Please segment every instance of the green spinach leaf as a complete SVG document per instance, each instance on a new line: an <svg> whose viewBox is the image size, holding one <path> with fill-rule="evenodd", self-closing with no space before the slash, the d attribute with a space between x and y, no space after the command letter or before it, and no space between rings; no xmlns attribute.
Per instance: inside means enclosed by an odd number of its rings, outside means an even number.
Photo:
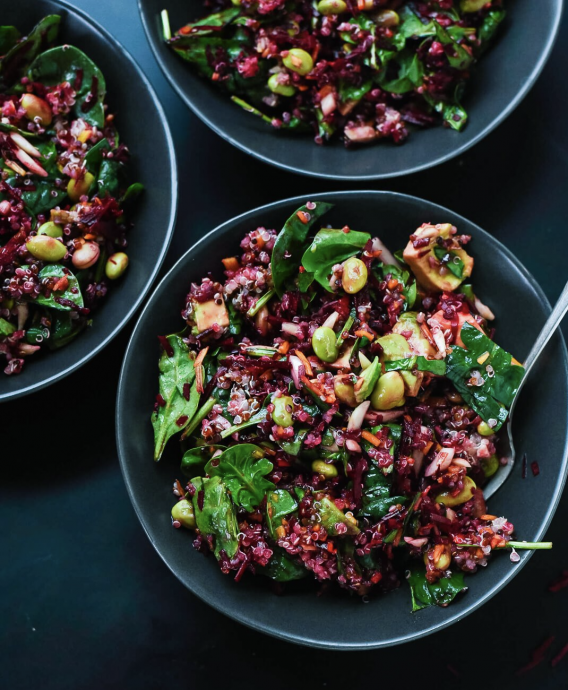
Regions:
<svg viewBox="0 0 568 690"><path fill-rule="evenodd" d="M206 473L212 476L219 476L231 492L232 498L235 504L244 508L251 513L263 500L266 492L275 488L273 483L264 478L273 470L273 464L263 456L263 450L254 444L241 444L230 447L213 461L209 461L205 468Z"/></svg>
<svg viewBox="0 0 568 690"><path fill-rule="evenodd" d="M8 52L8 51L14 47L21 36L20 31L16 27L7 25L5 26L0 26L0 56L5 56Z"/></svg>
<svg viewBox="0 0 568 690"><path fill-rule="evenodd" d="M39 54L30 66L27 76L34 81L50 86L56 85L66 81L72 85L76 92L75 101L72 112L75 117L80 117L89 123L100 128L104 126L105 117L103 103L106 92L106 84L103 74L94 62L81 51L73 46L59 46L46 51Z"/></svg>
<svg viewBox="0 0 568 690"><path fill-rule="evenodd" d="M506 420L508 413L507 409L511 406L522 380L524 373L524 367L512 363L512 356L472 325L466 322L461 329L461 337L467 349L454 345L446 358L447 375L464 399L486 422L491 424L494 431L498 431ZM476 377L473 372L479 372Z"/></svg>
<svg viewBox="0 0 568 690"><path fill-rule="evenodd" d="M0 336L5 337L3 336L8 336L12 335L15 331L16 327L5 319L0 317Z"/></svg>
<svg viewBox="0 0 568 690"><path fill-rule="evenodd" d="M279 547L273 548L273 554L267 566L263 567L257 567L258 572L278 582L284 582L296 580L304 578L309 574L306 568L295 560Z"/></svg>
<svg viewBox="0 0 568 690"><path fill-rule="evenodd" d="M239 540L238 535L239 531L236 512L228 493L227 488L219 477L204 478L198 477L190 480L197 490L192 499L197 526L202 535L213 535L215 539L214 553L218 559L222 550L229 558L233 558L239 549Z"/></svg>
<svg viewBox="0 0 568 690"><path fill-rule="evenodd" d="M278 296L282 297L288 283L296 277L309 232L314 223L331 209L333 205L322 201L314 202L315 208L301 207L287 220L277 238L273 249L271 263L274 288Z"/></svg>
<svg viewBox="0 0 568 690"><path fill-rule="evenodd" d="M461 592L467 590L464 581L463 573L454 573L450 578L442 578L433 584L428 582L425 575L425 571L415 568L410 571L408 581L411 589L412 601L412 613L430 606L437 605L444 606L448 604Z"/></svg>
<svg viewBox="0 0 568 690"><path fill-rule="evenodd" d="M287 490L282 489L278 489L274 491L268 491L266 495L267 501L267 522L271 536L276 540L276 529L282 525L282 519L294 512L298 506L297 502Z"/></svg>
<svg viewBox="0 0 568 690"><path fill-rule="evenodd" d="M159 363L160 376L159 381L159 393L165 404L159 406L152 415L151 419L154 430L154 460L159 461L167 441L174 435L186 428L192 419L197 409L199 398L195 382L194 358L192 353L179 335L173 334L166 337L168 347L162 351Z"/></svg>
<svg viewBox="0 0 568 690"><path fill-rule="evenodd" d="M182 473L189 478L193 477L197 471L202 471L205 465L211 458L214 453L219 450L225 450L226 446L216 445L202 445L187 450L182 457L181 468Z"/></svg>
<svg viewBox="0 0 568 690"><path fill-rule="evenodd" d="M57 264L45 266L39 273L39 278L53 277L60 278L67 277L68 281L68 286L64 291L56 293L52 293L49 298L40 294L35 300L36 304L62 311L70 311L74 308L60 303L55 299L60 299L67 300L79 307L84 307L83 299L77 279L72 272Z"/></svg>
<svg viewBox="0 0 568 690"><path fill-rule="evenodd" d="M61 19L60 15L48 15L37 24L23 40L13 46L0 61L0 87L4 89L13 85L24 75L29 66L40 53L47 50L53 43L57 37Z"/></svg>

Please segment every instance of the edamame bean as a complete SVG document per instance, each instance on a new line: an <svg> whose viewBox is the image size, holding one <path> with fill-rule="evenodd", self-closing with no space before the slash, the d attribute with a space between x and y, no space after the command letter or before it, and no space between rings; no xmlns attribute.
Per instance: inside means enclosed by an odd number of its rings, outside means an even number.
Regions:
<svg viewBox="0 0 568 690"><path fill-rule="evenodd" d="M392 371L384 374L380 377L371 395L371 404L374 409L383 411L395 408L404 405L405 401L404 392L405 394L404 380L398 371Z"/></svg>
<svg viewBox="0 0 568 690"><path fill-rule="evenodd" d="M196 529L196 521L193 506L188 500L184 499L177 502L172 509L171 513L173 520L180 522L182 526L186 527L188 529Z"/></svg>
<svg viewBox="0 0 568 690"><path fill-rule="evenodd" d="M393 27L398 25L400 21L399 15L395 11L387 9L379 10L375 15L374 13L373 18L377 25L387 28Z"/></svg>
<svg viewBox="0 0 568 690"><path fill-rule="evenodd" d="M334 391L337 399L351 407L355 408L358 404L355 396L354 385L350 379L350 375L339 375L334 378Z"/></svg>
<svg viewBox="0 0 568 690"><path fill-rule="evenodd" d="M329 464L322 460L316 460L312 462L312 469L313 471L323 475L327 478L333 478L338 476L338 472L336 468L333 464Z"/></svg>
<svg viewBox="0 0 568 690"><path fill-rule="evenodd" d="M312 345L315 355L321 360L329 363L334 362L338 359L339 353L336 342L337 338L336 333L329 327L324 326L317 328L312 337Z"/></svg>
<svg viewBox="0 0 568 690"><path fill-rule="evenodd" d="M274 410L272 413L272 418L275 424L282 427L287 427L292 426L293 422L292 414L293 410L293 400L291 396L284 395L282 396L273 398L272 402L274 406Z"/></svg>
<svg viewBox="0 0 568 690"><path fill-rule="evenodd" d="M67 252L66 246L61 242L54 238L47 235L37 235L29 239L26 243L27 250L37 259L48 262L56 262L61 260Z"/></svg>
<svg viewBox="0 0 568 690"><path fill-rule="evenodd" d="M313 57L306 51L299 48L291 48L283 58L283 64L292 71L304 76L310 72L313 68Z"/></svg>
<svg viewBox="0 0 568 690"><path fill-rule="evenodd" d="M317 4L317 9L320 14L327 16L337 15L342 13L347 10L347 4L342 0L322 0Z"/></svg>
<svg viewBox="0 0 568 690"><path fill-rule="evenodd" d="M361 260L355 257L352 257L344 262L343 267L342 284L343 288L347 293L352 294L358 293L366 285L368 274L367 268Z"/></svg>
<svg viewBox="0 0 568 690"><path fill-rule="evenodd" d="M86 171L84 175L80 180L70 179L67 186L67 193L70 199L75 203L79 201L81 196L87 195L95 179L94 175Z"/></svg>
<svg viewBox="0 0 568 690"><path fill-rule="evenodd" d="M118 252L111 255L107 260L105 267L105 275L111 280L119 279L127 268L129 261L127 254L123 252Z"/></svg>
<svg viewBox="0 0 568 690"><path fill-rule="evenodd" d="M488 458L483 458L480 460L481 466L486 478L493 476L499 468L500 464L498 457L495 454Z"/></svg>
<svg viewBox="0 0 568 690"><path fill-rule="evenodd" d="M447 507L453 507L464 503L470 500L473 496L473 490L476 489L476 483L469 477L465 477L462 491L456 496L451 496L451 492L443 492L436 496L435 501L438 503L442 503Z"/></svg>
<svg viewBox="0 0 568 690"><path fill-rule="evenodd" d="M477 432L482 436L486 437L491 436L495 433L493 429L484 421L483 421L478 424L477 428Z"/></svg>
<svg viewBox="0 0 568 690"><path fill-rule="evenodd" d="M63 237L63 232L62 228L52 221L47 221L40 226L37 231L38 235L46 235L50 237L57 238Z"/></svg>
<svg viewBox="0 0 568 690"><path fill-rule="evenodd" d="M468 13L476 12L480 10L487 4L487 0L461 0L460 4L460 8L463 12Z"/></svg>
<svg viewBox="0 0 568 690"><path fill-rule="evenodd" d="M287 97L293 96L296 91L295 87L290 84L283 83L281 73L278 73L271 76L268 81L268 88L274 93Z"/></svg>
<svg viewBox="0 0 568 690"><path fill-rule="evenodd" d="M43 126L47 126L51 124L52 120L52 112L48 103L43 99L33 94L25 93L20 100L20 104L26 115L26 118Z"/></svg>

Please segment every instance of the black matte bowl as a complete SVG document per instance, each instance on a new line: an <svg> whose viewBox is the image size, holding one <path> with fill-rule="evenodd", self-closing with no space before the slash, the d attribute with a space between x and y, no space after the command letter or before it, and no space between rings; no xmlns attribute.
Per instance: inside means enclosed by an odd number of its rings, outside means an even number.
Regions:
<svg viewBox="0 0 568 690"><path fill-rule="evenodd" d="M450 222L474 238L469 246L476 260L474 283L477 292L497 314L497 342L523 360L550 310L544 294L532 276L506 248L480 228L455 213L427 201L390 192L357 191L297 197L258 208L221 225L195 244L174 266L154 291L135 328L122 367L117 402L117 441L122 470L133 505L154 547L174 574L194 593L223 613L253 628L292 641L325 648L354 649L380 647L412 640L456 622L488 600L510 580L528 560L530 552L522 552L520 564L512 565L506 552L495 555L488 567L466 580L470 590L447 608L431 608L411 615L410 593L406 585L365 605L344 593L317 597L314 586L292 588L285 596L275 596L263 579L246 575L239 584L221 573L215 562L192 549L190 533L171 529L172 480L179 475L180 451L172 440L159 464L153 462L153 437L150 420L158 383L158 336L181 329L180 312L191 281L198 281L209 271L222 279L221 258L238 252L239 243L245 233L261 225L279 229L290 214L307 199L333 201L337 207L324 219L338 227L348 224L353 228L378 234L392 250L403 246L411 232L423 222ZM515 443L518 454L540 459L541 475L522 480L520 466L489 504L490 513L507 516L515 523L517 539L541 540L558 504L567 471L568 358L562 335L556 335L527 383L515 412Z"/></svg>
<svg viewBox="0 0 568 690"><path fill-rule="evenodd" d="M471 117L466 129L461 133L441 127L421 131L415 130L401 147L387 142L347 151L340 141L327 146L317 146L310 135L296 135L277 132L254 116L245 112L230 101L228 95L195 74L190 65L175 54L164 42L159 14L164 8L169 11L172 33L188 22L204 15L203 0L138 0L144 27L157 61L171 84L188 106L214 131L232 144L261 160L291 171L331 179L370 180L404 175L434 166L462 153L481 139L499 124L520 102L534 83L549 56L558 28L563 1L510 0L506 4L509 14L500 32L499 38L476 68L463 104Z"/></svg>
<svg viewBox="0 0 568 690"><path fill-rule="evenodd" d="M8 376L0 372L0 401L15 398L48 385L67 375L91 359L104 348L129 320L149 290L164 259L174 227L177 198L177 172L173 145L165 114L149 82L126 50L104 29L84 14L66 3L53 0L20 0L2 4L0 23L15 25L24 33L32 28L37 21L46 15L56 13L63 16L59 42L72 44L81 49L99 65L107 81L107 100L110 110L117 114L117 124L122 140L129 146L131 158L128 170L129 180L142 182L146 187L133 218L134 227L129 237L128 253L130 261L128 269L123 278L112 285L107 297L93 315L93 324L68 345L59 350L29 357L21 374Z"/></svg>

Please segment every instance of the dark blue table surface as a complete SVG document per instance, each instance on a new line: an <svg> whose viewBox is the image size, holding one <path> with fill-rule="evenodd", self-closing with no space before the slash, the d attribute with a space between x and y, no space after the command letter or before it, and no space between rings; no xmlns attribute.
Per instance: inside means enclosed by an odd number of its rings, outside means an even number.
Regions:
<svg viewBox="0 0 568 690"><path fill-rule="evenodd" d="M475 687L557 690L568 686L568 656L553 669L548 661L520 678L514 673L530 659L531 651L549 635L555 635L554 653L568 642L568 589L552 595L546 585L568 567L565 532L568 521L568 497L561 504L547 536L556 543L553 551L537 554L518 577L500 594L462 622L423 641L384 650L338 654L293 646L237 625L193 596L177 581L155 553L136 518L121 477L114 440L114 411L117 377L132 323L104 352L76 374L39 393L3 406L0 424L0 687L10 690L40 687L44 690L120 688L229 687L311 688L416 687L426 688ZM364 186L411 193L453 208L494 234L514 252L540 282L551 302L556 300L567 278L568 166L568 86L564 74L568 59L568 24L565 20L551 59L532 93L508 120L466 155L435 169L403 179ZM182 105L159 71L144 37L135 0L75 0L75 4L105 26L134 56L155 87L167 113L176 145L180 176L179 219L164 271L200 236L223 221L250 208L289 196L355 186L297 177L260 164L219 139ZM535 501L541 500L535 478Z"/></svg>

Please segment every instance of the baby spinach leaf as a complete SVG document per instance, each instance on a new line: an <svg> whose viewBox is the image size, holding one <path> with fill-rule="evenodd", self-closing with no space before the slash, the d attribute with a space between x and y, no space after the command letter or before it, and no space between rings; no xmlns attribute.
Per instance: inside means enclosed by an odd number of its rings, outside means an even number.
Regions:
<svg viewBox="0 0 568 690"><path fill-rule="evenodd" d="M411 371L416 368L419 371L427 371L439 376L442 376L446 374L446 362L443 360L429 360L422 356L414 356L404 359L387 362L384 362L385 371Z"/></svg>
<svg viewBox="0 0 568 690"><path fill-rule="evenodd" d="M292 440L286 441L279 441L279 444L283 451L296 458L300 452L303 442L309 430L308 428L300 428L297 432ZM312 405L314 412L309 412L308 405L304 405L303 409L307 411L314 416L319 414L319 409Z"/></svg>
<svg viewBox="0 0 568 690"><path fill-rule="evenodd" d="M101 164L103 160L103 154L110 151L111 147L107 139L103 138L88 150L84 158L84 162L87 169L90 173L96 177L98 176Z"/></svg>
<svg viewBox="0 0 568 690"><path fill-rule="evenodd" d="M21 78L35 58L53 44L58 34L61 17L57 15L48 15L41 20L23 40L13 46L0 61L0 87L5 88L11 86Z"/></svg>
<svg viewBox="0 0 568 690"><path fill-rule="evenodd" d="M188 450L183 454L181 465L181 470L185 476L190 478L194 476L197 471L202 471L205 465L211 458L214 453L218 450L225 450L226 446L216 445L202 445Z"/></svg>
<svg viewBox="0 0 568 690"><path fill-rule="evenodd" d="M482 51L494 36L499 26L506 16L505 10L491 9L485 16L477 32L477 36L482 45Z"/></svg>
<svg viewBox="0 0 568 690"><path fill-rule="evenodd" d="M267 491L275 488L273 483L264 478L273 470L273 464L263 456L263 450L254 444L240 444L229 448L215 459L215 465L210 460L205 467L206 473L212 476L219 476L231 492L232 498L236 505L240 506L251 512L261 503Z"/></svg>
<svg viewBox="0 0 568 690"><path fill-rule="evenodd" d="M5 56L10 49L14 47L21 36L20 31L16 27L7 25L5 26L0 26L0 56Z"/></svg>
<svg viewBox="0 0 568 690"><path fill-rule="evenodd" d="M464 70L469 68L473 62L474 58L469 52L452 37L452 35L437 22L434 22L435 26L437 40L445 46L450 46L451 50L449 54L446 50L446 56L450 65L459 70Z"/></svg>
<svg viewBox="0 0 568 690"><path fill-rule="evenodd" d="M189 38L217 33L219 30L227 26L237 18L241 12L241 8L237 6L232 6L219 12L213 13L193 23L186 25L183 29L183 33L177 35L186 36Z"/></svg>
<svg viewBox="0 0 568 690"><path fill-rule="evenodd" d="M298 506L297 502L287 490L281 489L273 491L268 491L266 495L267 501L267 508L266 512L267 518L267 522L271 536L276 539L276 529L281 526L283 518L294 512Z"/></svg>
<svg viewBox="0 0 568 690"><path fill-rule="evenodd" d="M399 12L399 14L401 21L397 32L401 34L406 38L423 38L435 35L434 19L424 23L409 6L403 6Z"/></svg>
<svg viewBox="0 0 568 690"><path fill-rule="evenodd" d="M416 567L411 570L408 580L411 589L412 603L412 613L430 606L435 605L445 606L450 603L459 593L467 590L464 581L463 573L454 573L450 578L442 578L435 583L429 583L426 578L425 571L421 570Z"/></svg>
<svg viewBox="0 0 568 690"><path fill-rule="evenodd" d="M47 343L48 349L55 350L66 345L71 341L82 331L85 326L83 322L78 322L72 319L70 312L54 311L52 318L51 333Z"/></svg>
<svg viewBox="0 0 568 690"><path fill-rule="evenodd" d="M324 229L320 230L302 256L302 264L308 273L313 274L315 278L327 291L332 291L328 279L334 265L348 259L361 251L370 238L368 233L353 231L346 233L339 229Z"/></svg>
<svg viewBox="0 0 568 690"><path fill-rule="evenodd" d="M274 288L278 296L282 297L288 283L296 277L301 258L309 232L314 223L334 206L326 202L319 201L314 203L315 208L309 209L306 205L299 208L285 223L276 239L272 254L271 266Z"/></svg>
<svg viewBox="0 0 568 690"><path fill-rule="evenodd" d="M257 572L266 576L278 582L284 582L302 579L308 575L307 569L300 563L295 560L279 547L273 548L273 554L267 566L257 566Z"/></svg>
<svg viewBox="0 0 568 690"><path fill-rule="evenodd" d="M105 119L103 103L106 92L106 84L103 74L94 62L81 51L73 46L59 46L46 51L39 54L30 66L27 76L34 81L38 81L48 86L56 85L65 81L69 82L76 92L75 101L72 112L75 117L81 117L90 124L103 128Z"/></svg>
<svg viewBox="0 0 568 690"><path fill-rule="evenodd" d="M524 373L524 367L512 363L512 356L501 348L489 338L469 323L465 323L461 330L461 337L467 349L454 345L446 358L447 375L467 403L487 422L494 421L493 430L498 431L506 420L508 413L507 409L511 406L521 383ZM478 372L482 385L473 385L471 380L474 372Z"/></svg>
<svg viewBox="0 0 568 690"><path fill-rule="evenodd" d="M370 517L376 520L383 518L389 511L392 506L399 504L405 505L409 498L402 496L390 496L391 492L392 478L385 476L381 469L376 465L372 464L367 473L365 478L363 490L362 506L358 516L362 516Z"/></svg>
<svg viewBox="0 0 568 690"><path fill-rule="evenodd" d="M35 300L36 304L62 311L71 311L72 307L58 302L57 299L67 300L79 307L84 307L83 299L77 279L72 272L57 264L45 266L39 273L40 280L47 277L53 277L60 278L67 277L68 281L68 286L63 292L52 292L49 298L40 294Z"/></svg>
<svg viewBox="0 0 568 690"><path fill-rule="evenodd" d="M387 75L387 70L383 71L380 76L378 81L382 89L390 93L403 94L414 90L414 88L421 85L424 74L424 67L417 54L411 51L405 51L396 57L396 63L398 66L398 74L396 78L388 80Z"/></svg>
<svg viewBox="0 0 568 690"><path fill-rule="evenodd" d="M222 550L229 558L233 558L239 549L239 540L238 535L239 531L236 512L225 485L220 477L203 478L199 477L190 480L196 489L192 500L197 526L202 535L213 535L215 539L214 553L218 559Z"/></svg>
<svg viewBox="0 0 568 690"><path fill-rule="evenodd" d="M257 412L247 421L230 427L226 429L221 432L221 438L227 438L236 432L240 431L245 428L252 426L254 426L259 423L266 421L266 402L261 409Z"/></svg>
<svg viewBox="0 0 568 690"><path fill-rule="evenodd" d="M437 259L444 264L444 265L452 274L461 279L463 276L464 264L459 255L452 251L449 251L443 247L435 246L433 251Z"/></svg>
<svg viewBox="0 0 568 690"><path fill-rule="evenodd" d="M159 393L165 404L159 406L152 415L151 419L154 430L154 440L155 444L154 455L155 462L160 459L167 441L174 435L186 428L192 419L197 409L199 398L195 382L194 357L187 346L179 335L173 334L166 337L169 348L163 350L159 362L160 375L159 380ZM189 386L189 400L186 399L187 393L187 386Z"/></svg>

